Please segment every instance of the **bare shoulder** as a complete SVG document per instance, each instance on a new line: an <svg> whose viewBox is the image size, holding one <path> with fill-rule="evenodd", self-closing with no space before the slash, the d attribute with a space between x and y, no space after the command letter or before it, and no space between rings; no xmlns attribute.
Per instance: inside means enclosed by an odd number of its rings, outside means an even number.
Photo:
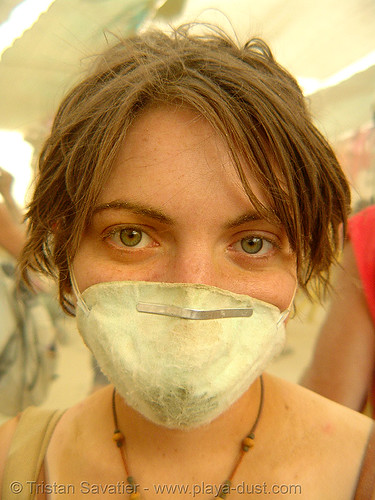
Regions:
<svg viewBox="0 0 375 500"><path fill-rule="evenodd" d="M3 424L0 428L0 493L2 489L2 482L3 474L7 458L11 444L13 436L17 427L18 422L20 417L14 417Z"/></svg>
<svg viewBox="0 0 375 500"><path fill-rule="evenodd" d="M301 386L273 377L267 376L266 381L273 395L274 411L278 411L280 415L278 426L278 432L285 440L285 447L280 453L279 460L285 460L285 450L287 448L289 472L294 472L295 477L300 477L301 482L309 486L309 490L313 491L316 498L338 498L338 487L340 491L340 498L351 498L355 489L370 435L373 427L373 422L370 418L327 399ZM329 495L330 490L334 496Z"/></svg>
<svg viewBox="0 0 375 500"><path fill-rule="evenodd" d="M341 443L342 437L350 431L359 447L366 444L374 422L369 418L359 413L330 400L299 385L271 376L267 375L267 379L278 399L279 404L283 405L284 409L292 415L292 420L295 419L304 427L309 430L309 435L319 434L321 440L327 435L333 444L335 437ZM344 447L348 447L347 441Z"/></svg>

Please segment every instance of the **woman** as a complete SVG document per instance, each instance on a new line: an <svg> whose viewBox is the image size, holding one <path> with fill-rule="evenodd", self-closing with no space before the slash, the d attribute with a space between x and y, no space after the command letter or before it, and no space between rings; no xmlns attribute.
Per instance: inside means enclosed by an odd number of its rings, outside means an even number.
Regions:
<svg viewBox="0 0 375 500"><path fill-rule="evenodd" d="M29 212L29 241L23 257L24 270L37 268L58 275L62 306L71 312L75 298L79 331L112 384L51 421L34 471L21 474L33 462L29 457L43 416L30 412L2 428L3 498L11 498L11 488L42 498L111 498L129 493L130 498L189 497L207 498L256 494L349 499L355 495L372 427L372 421L306 390L263 373L268 361L282 349L285 324L297 286L306 289L313 278L323 286L340 244L339 226L345 222L350 199L347 183L331 149L312 124L296 81L275 62L266 44L256 39L240 48L217 29L194 35L194 29L182 28L169 36L152 31L119 43L101 57L90 75L69 94L59 109L53 129L41 155L39 177Z"/></svg>

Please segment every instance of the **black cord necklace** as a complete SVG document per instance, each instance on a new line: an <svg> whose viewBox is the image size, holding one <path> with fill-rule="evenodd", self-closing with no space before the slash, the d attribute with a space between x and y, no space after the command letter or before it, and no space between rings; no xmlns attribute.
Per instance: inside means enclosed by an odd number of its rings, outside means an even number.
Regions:
<svg viewBox="0 0 375 500"><path fill-rule="evenodd" d="M239 453L238 457L228 478L221 485L218 493L215 498L225 499L231 490L232 481L245 455L254 445L254 441L255 437L254 433L260 419L263 407L264 399L264 384L262 376L260 376L260 400L256 418L248 434L241 442ZM114 387L112 395L112 408L115 431L114 429L113 439L120 451L121 457L124 467L129 488L127 490L129 493L129 500L140 500L140 494L137 490L137 485L134 479L129 472L129 468L127 463L125 449L125 435L119 430L116 407L116 390Z"/></svg>

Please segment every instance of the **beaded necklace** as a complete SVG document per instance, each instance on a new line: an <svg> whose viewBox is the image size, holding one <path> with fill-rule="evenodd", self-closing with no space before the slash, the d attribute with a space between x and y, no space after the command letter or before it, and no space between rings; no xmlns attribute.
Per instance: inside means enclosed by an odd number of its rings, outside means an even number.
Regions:
<svg viewBox="0 0 375 500"><path fill-rule="evenodd" d="M256 418L248 434L241 442L238 458L237 458L233 468L229 476L221 485L218 493L215 498L225 499L231 490L232 481L245 455L254 445L254 441L255 437L254 433L258 424L262 411L264 399L264 384L262 376L260 376L260 400ZM114 387L112 395L112 407L115 430L114 429L113 439L119 449L125 472L128 485L127 492L129 492L129 500L140 500L140 495L134 477L130 474L126 458L125 447L125 435L119 430L116 407L116 390Z"/></svg>

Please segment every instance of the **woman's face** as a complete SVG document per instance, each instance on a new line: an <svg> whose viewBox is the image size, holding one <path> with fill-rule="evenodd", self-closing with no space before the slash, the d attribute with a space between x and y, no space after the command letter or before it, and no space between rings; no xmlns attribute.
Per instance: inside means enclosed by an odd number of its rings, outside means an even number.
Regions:
<svg viewBox="0 0 375 500"><path fill-rule="evenodd" d="M108 182L104 185L90 224L84 234L74 261L74 270L80 292L95 283L124 280L207 284L237 293L246 294L273 304L282 310L289 306L296 283L296 260L282 227L270 223L257 215L237 176L226 145L206 120L192 110L163 106L148 109L136 118L128 133ZM250 185L260 200L266 202L255 180L250 178Z"/></svg>

